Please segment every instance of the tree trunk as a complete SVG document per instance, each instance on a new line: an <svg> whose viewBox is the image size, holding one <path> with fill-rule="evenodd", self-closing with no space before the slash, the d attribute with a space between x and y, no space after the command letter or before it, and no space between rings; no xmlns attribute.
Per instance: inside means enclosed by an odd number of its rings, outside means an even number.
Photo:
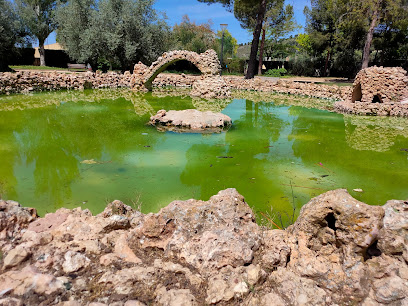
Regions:
<svg viewBox="0 0 408 306"><path fill-rule="evenodd" d="M253 78L255 74L256 62L256 56L258 52L259 40L266 9L266 0L261 0L260 3L259 10L257 16L257 23L255 29L253 33L253 38L251 48L250 59L249 57L248 68L247 73L245 77L247 79L251 79Z"/></svg>
<svg viewBox="0 0 408 306"><path fill-rule="evenodd" d="M258 75L260 76L262 75L263 57L264 48L265 38L265 28L262 28L262 37L260 49L259 60L258 71Z"/></svg>
<svg viewBox="0 0 408 306"><path fill-rule="evenodd" d="M377 24L378 18L378 10L376 10L373 14L372 20L368 31L367 35L363 52L363 57L361 69L367 68L369 64L369 60L371 44L373 39L374 30Z"/></svg>
<svg viewBox="0 0 408 306"><path fill-rule="evenodd" d="M45 59L45 53L44 44L44 40L39 40L39 46L40 62L40 66L46 66Z"/></svg>
<svg viewBox="0 0 408 306"><path fill-rule="evenodd" d="M325 64L324 73L323 75L326 76L328 76L328 67L329 61L331 57L331 47L328 51Z"/></svg>

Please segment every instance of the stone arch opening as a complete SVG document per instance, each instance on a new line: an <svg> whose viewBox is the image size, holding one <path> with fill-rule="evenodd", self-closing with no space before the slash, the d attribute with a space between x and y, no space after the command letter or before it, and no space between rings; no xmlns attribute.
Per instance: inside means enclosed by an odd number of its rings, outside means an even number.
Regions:
<svg viewBox="0 0 408 306"><path fill-rule="evenodd" d="M198 68L198 67L189 61L187 60L180 60L168 66L167 65L166 71L169 71L181 74L184 73L186 73L194 75L201 75L202 73Z"/></svg>
<svg viewBox="0 0 408 306"><path fill-rule="evenodd" d="M145 86L148 90L152 90L152 84L154 80L158 75L164 71L170 66L180 61L188 61L194 65L202 74L204 73L197 64L185 58L177 58L164 63L155 70L154 70L146 77Z"/></svg>
<svg viewBox="0 0 408 306"><path fill-rule="evenodd" d="M148 67L141 63L136 64L131 79L131 88L135 90L144 90L143 89L151 90L154 79L169 66L179 61L185 60L193 64L203 75L210 76L219 75L221 67L217 54L214 50L207 50L206 52L199 54L195 52L183 50L176 50L174 51L166 52Z"/></svg>
<svg viewBox="0 0 408 306"><path fill-rule="evenodd" d="M353 103L357 101L361 101L362 99L362 93L361 84L359 84L361 83L357 84L353 90L352 95L352 101Z"/></svg>
<svg viewBox="0 0 408 306"><path fill-rule="evenodd" d="M373 103L383 103L383 101L380 94L378 94L374 96L372 102Z"/></svg>

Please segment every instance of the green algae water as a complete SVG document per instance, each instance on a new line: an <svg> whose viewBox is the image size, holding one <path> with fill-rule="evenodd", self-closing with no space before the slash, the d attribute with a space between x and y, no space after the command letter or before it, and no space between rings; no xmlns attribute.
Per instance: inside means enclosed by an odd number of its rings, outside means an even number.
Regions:
<svg viewBox="0 0 408 306"><path fill-rule="evenodd" d="M346 188L357 199L373 205L384 204L388 199L408 199L408 120L400 118L346 116L319 109L302 107L302 98L292 97L290 102L279 96L272 96L255 103L249 99L209 102L184 96L169 96L158 93L136 94L126 90L90 90L82 92L60 92L5 96L0 97L0 197L18 201L25 206L35 207L41 215L63 207L72 208L80 206L98 214L108 202L118 198L129 205L140 206L143 212L156 212L173 200L194 198L206 200L220 190L231 187L236 188L255 211L276 214L297 215L301 207L313 197L331 189ZM182 134L170 132L163 133L146 124L150 116L161 109L190 109L221 111L232 118L233 126L226 132L218 134ZM330 103L321 99L317 104ZM361 188L363 193L352 190Z"/></svg>

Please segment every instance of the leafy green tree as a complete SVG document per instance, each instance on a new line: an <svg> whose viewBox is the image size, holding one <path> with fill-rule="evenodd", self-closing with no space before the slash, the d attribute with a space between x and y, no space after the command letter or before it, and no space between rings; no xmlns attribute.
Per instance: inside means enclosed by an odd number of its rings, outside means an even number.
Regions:
<svg viewBox="0 0 408 306"><path fill-rule="evenodd" d="M389 52L392 50L398 50L400 46L404 46L407 41L407 25L408 17L406 0L312 0L311 4L311 8L305 8L305 13L307 16L307 26L306 30L311 39L314 56L321 56L324 54L326 58L324 71L326 72L330 67L330 61L333 57L334 63L347 63L350 67L350 60L355 61L359 56L359 51L355 50L361 50L361 54L359 68L363 68L368 67L369 63L371 50L375 41L374 47L380 47L386 49L386 53L381 51L380 55L383 60L385 53L398 57L405 52ZM397 38L398 43L392 45L388 43ZM379 53L377 48L375 55ZM345 71L342 67L340 70Z"/></svg>
<svg viewBox="0 0 408 306"><path fill-rule="evenodd" d="M277 49L283 47L278 42L278 40L287 35L298 27L298 26L294 19L294 11L292 5L288 5L284 6L284 0L276 0L269 8L265 15L265 20L264 25L262 31L262 37L259 58L258 75L262 75L263 56L265 43L266 33L267 33L269 43L268 44L268 49Z"/></svg>
<svg viewBox="0 0 408 306"><path fill-rule="evenodd" d="M172 48L177 49L182 49L192 51L199 53L205 52L208 48L209 49L215 48L215 41L214 34L211 28L212 25L210 21L206 23L197 24L193 21L191 21L188 15L184 15L180 24L176 24L174 25L172 34L174 39Z"/></svg>
<svg viewBox="0 0 408 306"><path fill-rule="evenodd" d="M167 48L169 28L164 17L153 8L154 0L102 0L96 3L91 0L70 0L58 9L57 18L59 26L57 30L57 39L65 46L70 57L78 61L84 62L88 61L95 63L102 61L107 61L112 69L113 65L117 65L123 69L129 69L136 62L141 61L145 63L150 63L163 53ZM84 9L80 17L76 17L76 11Z"/></svg>
<svg viewBox="0 0 408 306"><path fill-rule="evenodd" d="M238 45L237 41L231 34L228 30L224 31L223 52L223 58L226 59L228 55L232 58L236 56ZM221 51L222 37L222 31L218 31L216 35L216 40L215 38L216 46L216 50L219 55L220 55Z"/></svg>
<svg viewBox="0 0 408 306"><path fill-rule="evenodd" d="M367 16L366 21L367 34L366 34L361 68L368 68L370 57L370 52L376 28L380 25L386 25L395 31L399 31L402 29L398 29L398 25L404 24L406 30L406 22L408 19L407 7L408 5L406 0L349 0L351 1L349 18L355 18L358 16Z"/></svg>
<svg viewBox="0 0 408 306"><path fill-rule="evenodd" d="M91 50L87 50L85 47L85 42L87 38L90 38L86 32L90 25L92 17L92 13L96 10L96 4L95 0L71 0L59 6L56 12L56 19L58 23L57 35L57 39L65 48L71 58L80 62L87 62L91 57Z"/></svg>
<svg viewBox="0 0 408 306"><path fill-rule="evenodd" d="M306 54L310 54L313 52L312 43L309 35L307 34L298 34L296 38L296 45L297 43L296 50L298 51Z"/></svg>
<svg viewBox="0 0 408 306"><path fill-rule="evenodd" d="M57 0L16 0L18 11L19 18L26 29L27 33L31 36L36 38L39 44L40 62L41 67L46 65L45 56L44 43L48 36L56 29L55 14L55 10L57 6Z"/></svg>
<svg viewBox="0 0 408 306"><path fill-rule="evenodd" d="M15 44L18 38L18 24L15 12L11 3L7 0L0 0L0 71L4 71L9 70L8 66L9 60Z"/></svg>
<svg viewBox="0 0 408 306"><path fill-rule="evenodd" d="M200 2L204 2L209 4L216 3L220 3L230 11L234 11L234 16L239 20L243 28L253 29L253 36L250 55L248 65L247 73L245 77L246 79L250 79L254 77L255 73L256 65L256 58L258 51L260 36L265 15L267 11L268 5L274 1L272 0L199 0Z"/></svg>
<svg viewBox="0 0 408 306"><path fill-rule="evenodd" d="M323 73L324 75L328 74L330 60L335 46L336 36L338 33L338 25L344 13L345 6L337 5L342 1L330 0L311 0L311 8L305 7L304 13L305 13L307 20L306 30L312 41L313 48L315 51L315 56L319 56L325 54L325 63Z"/></svg>

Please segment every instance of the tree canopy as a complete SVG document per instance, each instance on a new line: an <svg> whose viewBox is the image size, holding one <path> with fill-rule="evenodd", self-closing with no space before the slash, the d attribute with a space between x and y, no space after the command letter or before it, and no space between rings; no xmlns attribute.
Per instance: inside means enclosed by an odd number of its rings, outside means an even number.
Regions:
<svg viewBox="0 0 408 306"><path fill-rule="evenodd" d="M57 0L16 0L18 11L19 18L24 26L27 33L34 38L38 39L39 46L40 58L40 62L41 66L45 66L45 60L44 43L48 36L56 29L55 14L55 10L57 6Z"/></svg>
<svg viewBox="0 0 408 306"><path fill-rule="evenodd" d="M229 10L234 12L234 16L239 20L243 28L249 28L253 29L253 36L250 55L246 77L248 79L253 78L255 74L256 64L256 58L258 50L260 35L266 11L271 3L275 2L275 0L200 0L198 1L210 4L215 3L220 3L224 6Z"/></svg>
<svg viewBox="0 0 408 306"><path fill-rule="evenodd" d="M311 8L304 8L307 19L306 31L309 36L314 57L325 57L324 73L333 68L338 73L352 76L362 67L367 67L370 61L376 64L387 65L397 65L403 63L397 62L405 58L404 49L408 41L407 29L408 15L406 0L311 0ZM374 48L375 54L374 59L371 55ZM346 60L348 67L343 66Z"/></svg>
<svg viewBox="0 0 408 306"><path fill-rule="evenodd" d="M197 24L193 21L191 21L188 15L184 15L181 23L174 25L172 34L174 39L172 48L176 49L180 49L192 51L199 53L205 52L206 50L215 48L215 37L214 33L211 28L213 26L209 20L207 23Z"/></svg>
<svg viewBox="0 0 408 306"><path fill-rule="evenodd" d="M224 58L228 57L232 58L236 56L238 45L237 41L228 30L224 30L224 38L223 45L224 43L223 52ZM223 31L217 31L215 40L216 44L215 49L220 56L221 51L222 37Z"/></svg>
<svg viewBox="0 0 408 306"><path fill-rule="evenodd" d="M123 70L131 68L134 63L141 61L147 64L154 60L168 49L169 27L166 22L166 18L153 8L154 0L101 0L97 2L92 0L70 0L58 8L57 15L58 26L57 33L57 39L66 49L70 57L81 62L90 62L94 65L107 62L111 68L115 65Z"/></svg>
<svg viewBox="0 0 408 306"><path fill-rule="evenodd" d="M0 71L8 70L8 65L11 53L18 38L18 26L19 28L18 20L12 5L9 1L5 0L0 0Z"/></svg>

